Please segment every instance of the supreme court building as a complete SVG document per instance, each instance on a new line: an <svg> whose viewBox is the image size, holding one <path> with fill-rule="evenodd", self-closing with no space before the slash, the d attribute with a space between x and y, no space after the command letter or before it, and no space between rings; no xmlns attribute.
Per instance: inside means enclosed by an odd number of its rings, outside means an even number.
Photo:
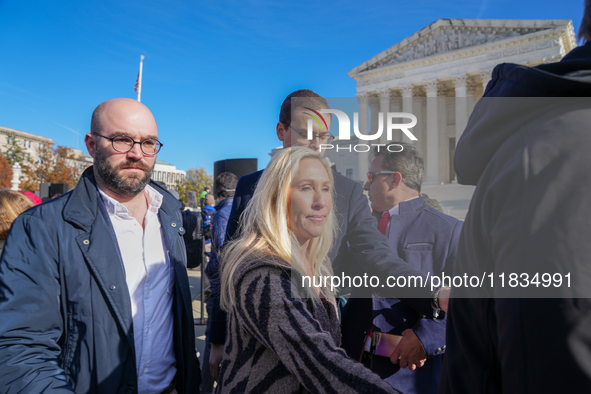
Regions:
<svg viewBox="0 0 591 394"><path fill-rule="evenodd" d="M373 57L349 72L349 76L357 81L356 95L359 105L359 128L361 133L373 133L378 127L378 113L397 112L413 113L419 120L412 133L419 139L414 142L425 159L425 184L451 183L454 179L453 158L456 144L467 123L469 115L490 79L493 68L500 63L515 63L531 66L558 61L577 45L571 20L493 20L471 19L440 19ZM330 150L325 155L335 164L337 172L364 183L368 165L368 155L356 155L353 164L351 156ZM353 135L350 141L334 141L333 144L355 144L359 140ZM400 132L393 140L402 140L406 138ZM385 131L379 143L387 143Z"/></svg>

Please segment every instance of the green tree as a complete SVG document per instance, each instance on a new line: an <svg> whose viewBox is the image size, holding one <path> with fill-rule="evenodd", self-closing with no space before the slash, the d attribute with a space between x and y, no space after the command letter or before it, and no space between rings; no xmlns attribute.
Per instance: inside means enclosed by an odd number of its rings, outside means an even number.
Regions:
<svg viewBox="0 0 591 394"><path fill-rule="evenodd" d="M24 161L24 149L15 136L8 135L6 144L3 146L6 148L6 152L4 154L11 166L17 162L22 166Z"/></svg>
<svg viewBox="0 0 591 394"><path fill-rule="evenodd" d="M187 174L185 179L181 184L177 186L177 190L179 194L180 199L187 203L187 191L195 191L198 196L201 191L207 186L212 186L213 182L213 175L208 175L206 169L203 167L193 167L187 171Z"/></svg>

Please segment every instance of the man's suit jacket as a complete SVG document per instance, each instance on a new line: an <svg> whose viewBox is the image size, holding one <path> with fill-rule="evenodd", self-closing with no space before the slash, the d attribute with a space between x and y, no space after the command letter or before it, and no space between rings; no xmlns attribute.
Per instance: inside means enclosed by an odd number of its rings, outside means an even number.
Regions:
<svg viewBox="0 0 591 394"><path fill-rule="evenodd" d="M334 274L339 275L351 265L359 267L369 275L379 275L383 280L390 275L401 276L420 275L425 275L400 259L390 248L387 240L377 229L374 218L371 214L367 198L364 194L361 185L333 171L334 181L334 196L333 207L337 216L339 227L337 238L329 255L333 265ZM263 171L259 171L240 178L237 186L227 230L227 240L233 239L237 231L240 217L251 198ZM225 313L219 309L219 294L215 294L210 333L212 343L221 344L225 342L226 326L226 318ZM431 305L430 288L415 288L414 298L403 300L406 304L426 315L432 317L434 312Z"/></svg>
<svg viewBox="0 0 591 394"><path fill-rule="evenodd" d="M407 394L418 393L437 393L438 383L442 365L442 355L445 351L446 319L428 319L395 298L375 298L372 306L372 299L357 299L353 290L352 298L345 309L342 322L343 347L351 357L359 361L367 330L371 327L376 331L399 335L406 329L413 329L427 353L428 359L424 366L413 371L401 368L386 358L374 357L372 365L374 370L395 388ZM453 268L462 222L424 204L424 197L419 197L399 204L399 215L392 215L389 229L386 235L392 249L411 266L425 273L439 276L444 271L450 272Z"/></svg>

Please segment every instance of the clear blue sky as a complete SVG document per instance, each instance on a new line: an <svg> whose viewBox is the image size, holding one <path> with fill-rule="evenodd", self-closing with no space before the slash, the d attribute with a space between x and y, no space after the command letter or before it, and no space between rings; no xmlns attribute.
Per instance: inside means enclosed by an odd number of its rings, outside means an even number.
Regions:
<svg viewBox="0 0 591 394"><path fill-rule="evenodd" d="M353 97L356 83L346 73L365 61L440 18L529 19L572 19L577 32L582 15L583 0L448 0L300 1L296 2L282 1L96 0L80 1L0 0L0 125L50 137L60 144L76 148L76 132L80 133L78 148L84 151L83 136L89 129L91 112L101 101L116 97L136 97L134 89L141 54L145 54L142 100L155 114L164 146L158 157L184 170L202 165L212 174L214 161L230 158L257 157L261 169L268 163L270 150L280 144L274 133L281 102L288 93L299 88L310 88L327 97Z"/></svg>

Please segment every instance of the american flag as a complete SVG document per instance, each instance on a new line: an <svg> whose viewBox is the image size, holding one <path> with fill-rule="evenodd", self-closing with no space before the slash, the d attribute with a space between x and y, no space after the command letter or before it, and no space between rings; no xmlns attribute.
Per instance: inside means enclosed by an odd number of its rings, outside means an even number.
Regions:
<svg viewBox="0 0 591 394"><path fill-rule="evenodd" d="M134 89L137 94L139 87L139 82L140 74L138 71L138 75L136 80L135 87Z"/></svg>

